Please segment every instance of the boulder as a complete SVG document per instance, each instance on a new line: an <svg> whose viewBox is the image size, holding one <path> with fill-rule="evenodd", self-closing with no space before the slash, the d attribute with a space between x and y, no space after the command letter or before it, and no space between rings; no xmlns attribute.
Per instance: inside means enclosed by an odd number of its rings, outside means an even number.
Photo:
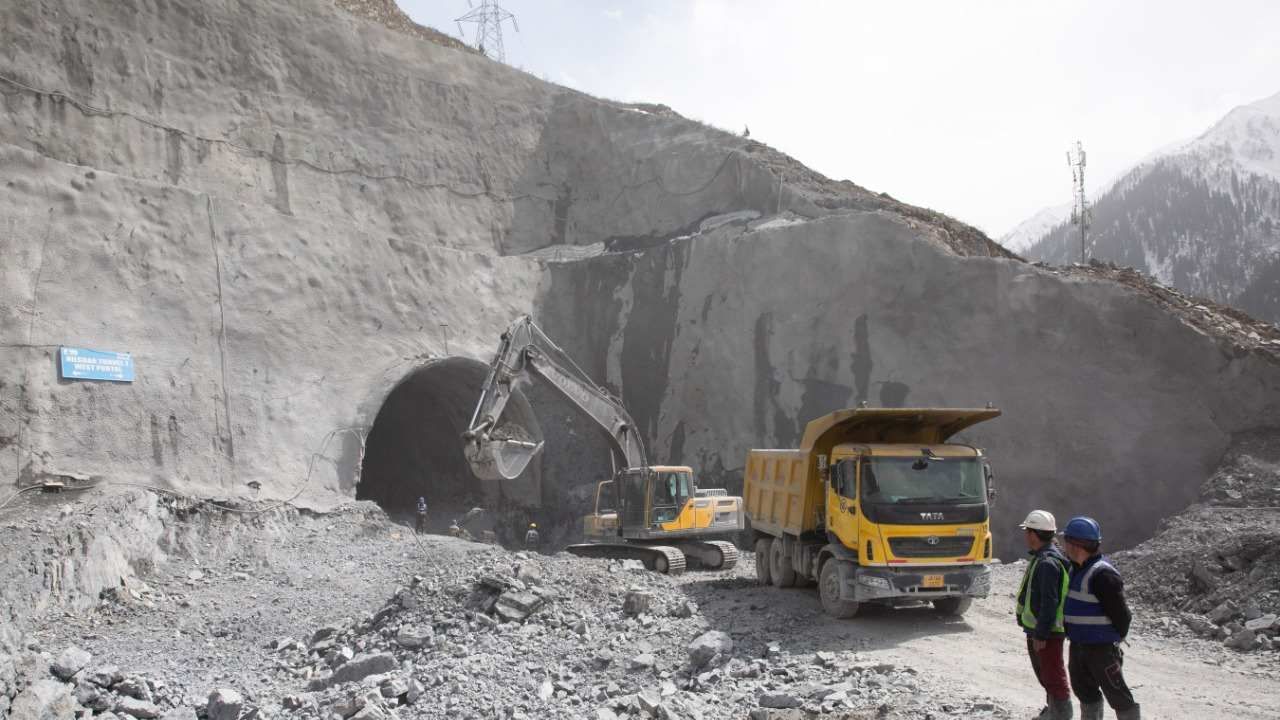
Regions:
<svg viewBox="0 0 1280 720"><path fill-rule="evenodd" d="M180 706L182 707L173 708L166 711L161 715L159 720L198 720L198 716L196 710L188 706Z"/></svg>
<svg viewBox="0 0 1280 720"><path fill-rule="evenodd" d="M371 675L391 672L399 666L393 655L389 653L359 655L339 667L329 676L312 680L308 686L308 690L318 690L342 683L359 681Z"/></svg>
<svg viewBox="0 0 1280 720"><path fill-rule="evenodd" d="M25 720L75 720L77 707L69 686L49 678L43 678L31 684L13 699L9 714L11 718Z"/></svg>
<svg viewBox="0 0 1280 720"><path fill-rule="evenodd" d="M701 668L718 659L717 665L728 660L733 648L733 640L726 632L711 629L696 638L688 647L689 663L692 668Z"/></svg>
<svg viewBox="0 0 1280 720"><path fill-rule="evenodd" d="M643 653L632 658L628 663L628 670L633 671L651 671L656 663L655 655L649 653Z"/></svg>
<svg viewBox="0 0 1280 720"><path fill-rule="evenodd" d="M1266 630L1274 626L1277 622L1277 614L1266 614L1246 621L1244 627L1249 630L1254 631L1261 631Z"/></svg>
<svg viewBox="0 0 1280 720"><path fill-rule="evenodd" d="M118 699L113 707L114 712L120 715L135 718L139 720L154 720L160 717L161 709L154 703L132 697L125 696ZM215 718L211 713L210 720L234 720L226 718Z"/></svg>
<svg viewBox="0 0 1280 720"><path fill-rule="evenodd" d="M153 700L152 694L149 686L145 679L136 675L131 675L126 677L114 686L115 691L120 694L148 702Z"/></svg>
<svg viewBox="0 0 1280 720"><path fill-rule="evenodd" d="M434 634L433 630L428 627L421 627L410 625L400 627L395 636L396 643L405 648L414 649L430 644Z"/></svg>
<svg viewBox="0 0 1280 720"><path fill-rule="evenodd" d="M245 704L242 697L236 690L225 688L219 688L211 692L207 699L206 712L207 720L237 720Z"/></svg>
<svg viewBox="0 0 1280 720"><path fill-rule="evenodd" d="M1263 614L1257 602L1253 601L1250 601L1245 604L1243 611L1243 615L1245 622L1250 621L1261 617Z"/></svg>
<svg viewBox="0 0 1280 720"><path fill-rule="evenodd" d="M409 691L409 683L405 678L398 676L392 676L382 681L379 687L380 694L385 698L391 699L406 695Z"/></svg>
<svg viewBox="0 0 1280 720"><path fill-rule="evenodd" d="M1244 651L1253 649L1257 637L1255 631L1247 629L1242 629L1231 636L1225 643L1228 647L1235 649Z"/></svg>
<svg viewBox="0 0 1280 720"><path fill-rule="evenodd" d="M1207 616L1210 621L1217 625L1223 625L1235 617L1238 611L1230 602L1223 602L1212 610Z"/></svg>
<svg viewBox="0 0 1280 720"><path fill-rule="evenodd" d="M544 604L543 598L529 592L511 590L503 593L498 597L494 607L494 612L503 620L515 622L523 621Z"/></svg>
<svg viewBox="0 0 1280 720"><path fill-rule="evenodd" d="M627 592L624 599L623 611L626 615L635 616L648 612L652 602L652 595L646 592L634 589Z"/></svg>
<svg viewBox="0 0 1280 720"><path fill-rule="evenodd" d="M1187 576L1192 588L1196 593L1205 594L1213 591L1217 586L1217 580L1210 571L1198 562L1193 562L1191 569L1188 571Z"/></svg>
<svg viewBox="0 0 1280 720"><path fill-rule="evenodd" d="M89 681L98 686L104 688L112 687L123 680L123 676L118 667L113 665L105 665L94 668L88 672L86 676Z"/></svg>
<svg viewBox="0 0 1280 720"><path fill-rule="evenodd" d="M65 681L69 681L92 661L92 654L73 645L66 648L51 665L51 671L59 678Z"/></svg>
<svg viewBox="0 0 1280 720"><path fill-rule="evenodd" d="M799 698L793 695L785 693L765 693L760 696L758 700L759 705L764 708L783 709L797 708L803 706L803 701Z"/></svg>

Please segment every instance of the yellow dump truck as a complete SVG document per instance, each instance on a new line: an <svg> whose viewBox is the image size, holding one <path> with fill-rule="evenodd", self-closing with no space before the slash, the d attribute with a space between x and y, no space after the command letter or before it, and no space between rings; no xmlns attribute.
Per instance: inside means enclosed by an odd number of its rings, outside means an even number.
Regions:
<svg viewBox="0 0 1280 720"><path fill-rule="evenodd" d="M940 613L963 615L974 598L989 594L992 545L988 515L994 495L991 469L981 449L946 441L961 430L1001 414L997 409L890 409L861 407L833 412L808 423L799 449L749 451L743 479L748 524L753 534L757 576L762 583L785 587L816 580L824 610L835 618L853 617L864 603L900 605L931 601Z"/></svg>

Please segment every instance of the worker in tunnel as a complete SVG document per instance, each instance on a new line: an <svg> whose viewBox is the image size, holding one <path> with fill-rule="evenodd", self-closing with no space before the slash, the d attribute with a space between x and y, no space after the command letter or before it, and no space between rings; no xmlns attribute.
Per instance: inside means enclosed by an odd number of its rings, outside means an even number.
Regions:
<svg viewBox="0 0 1280 720"><path fill-rule="evenodd" d="M417 500L415 531L416 534L424 534L427 530L428 506L424 497L419 496Z"/></svg>
<svg viewBox="0 0 1280 720"><path fill-rule="evenodd" d="M536 522L530 522L527 530L525 534L524 542L526 549L537 551L540 545L540 535L538 531Z"/></svg>

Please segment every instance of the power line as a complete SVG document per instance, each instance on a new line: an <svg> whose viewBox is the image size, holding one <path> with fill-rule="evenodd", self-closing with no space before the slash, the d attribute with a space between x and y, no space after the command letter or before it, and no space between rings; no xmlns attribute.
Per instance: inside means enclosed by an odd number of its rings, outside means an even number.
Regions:
<svg viewBox="0 0 1280 720"><path fill-rule="evenodd" d="M1074 205L1072 210L1071 219L1072 224L1078 225L1080 230L1080 255L1082 264L1087 263L1086 250L1087 232L1092 215L1088 202L1085 189L1085 177L1086 155L1081 142L1077 140L1074 150L1068 150L1067 155L1068 164L1072 168Z"/></svg>
<svg viewBox="0 0 1280 720"><path fill-rule="evenodd" d="M502 31L502 26L505 21L510 20L515 30L519 31L518 24L514 15L502 7L494 0L480 0L479 6L472 5L468 0L471 10L461 17L456 19L460 34L465 38L462 23L474 23L476 27L473 43L480 53L500 62L506 62Z"/></svg>

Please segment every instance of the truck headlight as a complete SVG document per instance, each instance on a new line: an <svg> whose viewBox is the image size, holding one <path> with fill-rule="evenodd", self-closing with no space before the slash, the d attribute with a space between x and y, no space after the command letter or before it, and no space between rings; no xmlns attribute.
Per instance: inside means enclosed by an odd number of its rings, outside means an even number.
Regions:
<svg viewBox="0 0 1280 720"><path fill-rule="evenodd" d="M858 583L864 585L875 588L886 590L892 589L887 578L871 575L860 575L858 578Z"/></svg>

